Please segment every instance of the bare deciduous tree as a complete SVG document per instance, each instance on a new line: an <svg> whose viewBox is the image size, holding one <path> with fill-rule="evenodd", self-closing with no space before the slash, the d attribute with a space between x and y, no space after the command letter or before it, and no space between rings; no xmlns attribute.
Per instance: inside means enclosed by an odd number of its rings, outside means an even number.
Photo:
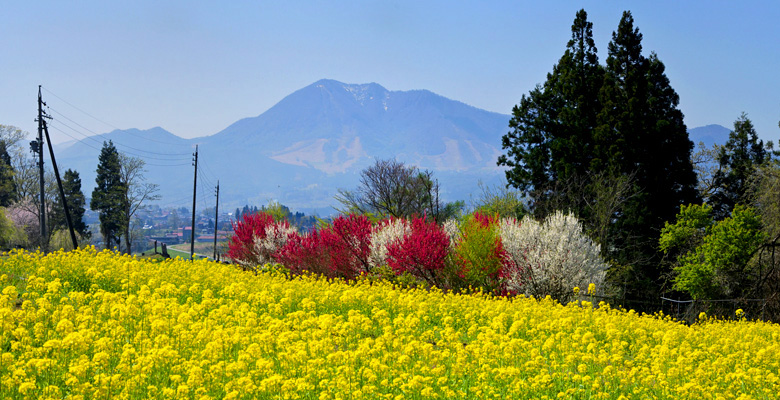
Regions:
<svg viewBox="0 0 780 400"><path fill-rule="evenodd" d="M131 227L135 213L143 206L144 202L157 200L161 197L157 193L159 188L158 184L147 182L144 175L146 162L139 158L130 156L120 152L119 155L121 180L126 190L124 194L124 212L125 210L124 227L125 249L127 253L132 253L132 241L133 237Z"/></svg>
<svg viewBox="0 0 780 400"><path fill-rule="evenodd" d="M703 201L707 202L717 189L714 179L720 167L718 160L719 155L723 146L715 144L708 148L703 142L699 142L695 152L692 153L691 160L694 170L697 176L697 190Z"/></svg>
<svg viewBox="0 0 780 400"><path fill-rule="evenodd" d="M360 185L356 190L350 191L339 189L336 200L343 204L344 208L337 210L342 213L356 213L370 215L376 218L386 217L407 218L412 216L425 214L437 218L442 208L439 197L439 183L433 176L432 172L427 170L422 171L413 166L407 166L401 162L394 160L377 160L373 166L367 168L361 172Z"/></svg>

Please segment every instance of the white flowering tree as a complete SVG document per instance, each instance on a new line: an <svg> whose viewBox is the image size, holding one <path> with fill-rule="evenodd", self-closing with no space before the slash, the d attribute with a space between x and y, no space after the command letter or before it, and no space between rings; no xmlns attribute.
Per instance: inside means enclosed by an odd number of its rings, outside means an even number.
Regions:
<svg viewBox="0 0 780 400"><path fill-rule="evenodd" d="M388 250L388 245L398 242L411 233L411 228L409 224L405 219L398 218L387 220L375 227L371 235L370 242L369 266L373 270L387 265Z"/></svg>
<svg viewBox="0 0 780 400"><path fill-rule="evenodd" d="M573 215L557 211L540 223L527 216L520 222L513 219L503 219L500 223L499 229L503 246L518 267L516 271L506 271L505 276L507 289L536 297L549 295L564 303L571 299L574 287L587 287L592 283L599 287L603 284L607 265L600 256L600 246L585 235L577 218Z"/></svg>
<svg viewBox="0 0 780 400"><path fill-rule="evenodd" d="M256 236L254 242L254 254L257 258L251 261L254 266L261 266L277 262L274 256L278 250L282 248L287 242L290 236L295 234L298 231L286 221L282 220L269 225L265 227L265 234Z"/></svg>

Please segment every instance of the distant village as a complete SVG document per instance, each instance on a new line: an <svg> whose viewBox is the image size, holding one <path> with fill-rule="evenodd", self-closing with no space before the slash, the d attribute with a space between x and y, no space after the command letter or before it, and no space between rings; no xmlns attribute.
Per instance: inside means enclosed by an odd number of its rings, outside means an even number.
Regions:
<svg viewBox="0 0 780 400"><path fill-rule="evenodd" d="M190 243L192 236L192 210L186 207L170 208L164 208L157 205L151 205L138 210L131 225L132 247L132 253L141 253L154 248L156 242L160 247L163 243L169 246ZM195 243L214 243L215 237L218 244L225 246L233 233L233 223L247 213L255 213L264 211L265 207L251 207L247 205L241 209L225 212L221 210L217 216L213 207L197 211L195 218L195 232L194 239ZM281 206L282 210L287 213L287 220L301 232L306 232L316 226L318 218L298 212L294 213L285 206ZM99 230L100 222L97 212L87 209L84 216L85 222L93 231L93 244L101 245L101 236ZM217 220L217 226L215 231L215 216Z"/></svg>

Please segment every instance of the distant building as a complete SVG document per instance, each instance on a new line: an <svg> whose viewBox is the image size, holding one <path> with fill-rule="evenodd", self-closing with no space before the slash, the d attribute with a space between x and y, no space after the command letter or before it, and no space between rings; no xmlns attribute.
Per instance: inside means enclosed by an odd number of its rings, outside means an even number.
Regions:
<svg viewBox="0 0 780 400"><path fill-rule="evenodd" d="M149 241L155 241L155 240L159 243L164 243L168 245L178 244L181 243L181 234L173 233L169 234L156 236L149 236Z"/></svg>

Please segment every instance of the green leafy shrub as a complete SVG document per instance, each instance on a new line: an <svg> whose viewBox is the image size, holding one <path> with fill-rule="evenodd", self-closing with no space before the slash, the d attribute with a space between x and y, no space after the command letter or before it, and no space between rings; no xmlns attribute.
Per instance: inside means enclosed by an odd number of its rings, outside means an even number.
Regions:
<svg viewBox="0 0 780 400"><path fill-rule="evenodd" d="M468 215L461 225L461 237L455 247L455 256L459 266L458 274L463 280L465 285L477 288L481 288L488 292L497 292L502 291L501 271L511 262L504 249L497 227L498 218L488 216L478 213Z"/></svg>
<svg viewBox="0 0 780 400"><path fill-rule="evenodd" d="M759 218L751 207L736 205L730 216L712 226L708 234L704 237L701 245L681 256L679 264L675 269L677 275L674 281L674 288L688 293L695 299L713 299L727 297L737 297L747 295L756 279L756 274L750 260L766 239L761 229L761 223Z"/></svg>

